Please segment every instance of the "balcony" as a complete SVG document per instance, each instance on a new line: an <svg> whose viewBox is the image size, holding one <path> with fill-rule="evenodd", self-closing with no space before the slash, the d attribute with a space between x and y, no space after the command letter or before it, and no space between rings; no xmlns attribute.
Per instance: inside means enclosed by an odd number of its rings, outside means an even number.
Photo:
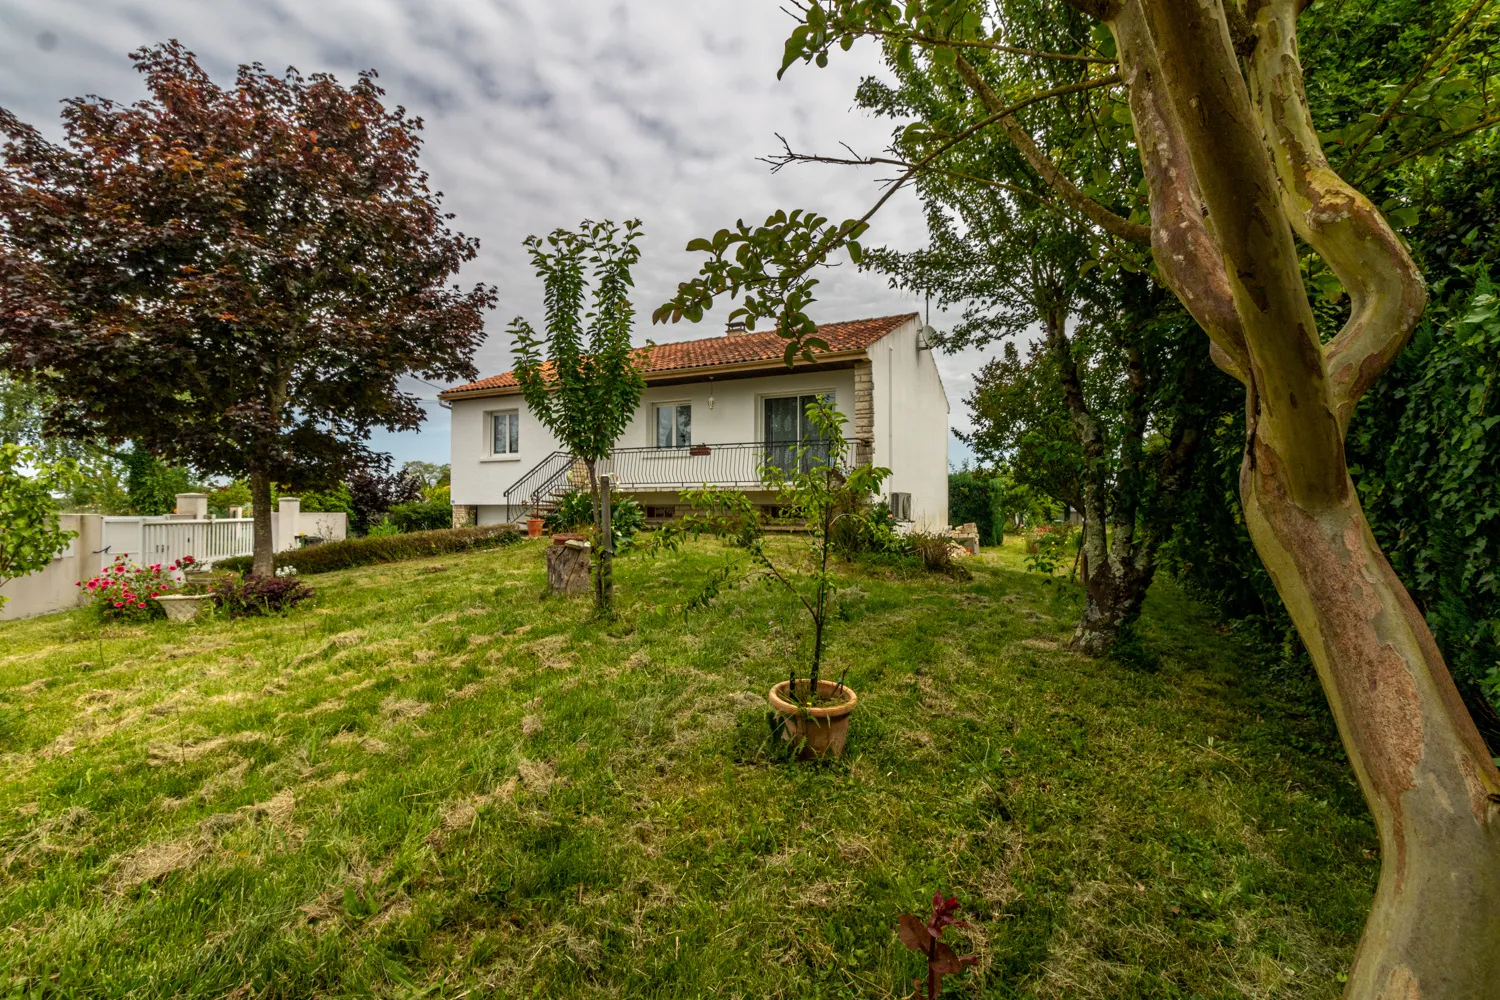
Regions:
<svg viewBox="0 0 1500 1000"><path fill-rule="evenodd" d="M764 472L768 466L787 470L798 462L798 445L788 443L738 442L675 448L645 447L618 448L596 466L599 473L616 476L617 490L623 493L651 493L674 492L711 486L751 490L764 489ZM555 452L521 477L504 493L508 507L549 507L562 495L574 489L586 489L588 485L584 464L566 451ZM828 448L815 446L802 455L803 468L824 464L830 458ZM851 443L839 463L847 466L852 458L854 449Z"/></svg>

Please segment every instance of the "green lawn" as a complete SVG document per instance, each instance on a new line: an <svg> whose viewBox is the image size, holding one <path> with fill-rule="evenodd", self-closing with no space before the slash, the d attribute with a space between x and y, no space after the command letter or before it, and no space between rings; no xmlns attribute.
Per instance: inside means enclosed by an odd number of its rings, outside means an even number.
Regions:
<svg viewBox="0 0 1500 1000"><path fill-rule="evenodd" d="M1149 673L1063 651L1076 596L1023 571L1015 542L972 561L968 582L885 566L854 567L830 654L861 696L844 760L826 764L787 763L769 743L763 694L805 646L805 627L785 593L750 583L685 619L679 607L724 552L707 543L658 561L632 555L617 563L618 617L600 623L583 600L544 600L540 544L309 577L320 600L281 619L105 628L76 613L0 625L0 997L905 997L919 964L893 937L894 919L940 890L957 894L973 920L965 946L982 957L976 973L949 981L951 996L1078 998L1336 998L1378 873L1373 829L1321 709L1285 704L1202 612L1165 582L1153 592L1143 633L1161 668Z"/></svg>

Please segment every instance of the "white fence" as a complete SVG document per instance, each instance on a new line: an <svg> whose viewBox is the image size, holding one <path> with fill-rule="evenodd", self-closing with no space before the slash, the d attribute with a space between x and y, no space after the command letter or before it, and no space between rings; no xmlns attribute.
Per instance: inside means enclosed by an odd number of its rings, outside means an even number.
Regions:
<svg viewBox="0 0 1500 1000"><path fill-rule="evenodd" d="M60 516L61 526L78 534L63 553L59 554L45 570L4 583L0 591L8 599L0 611L0 620L28 617L77 606L81 598L77 581L87 580L122 556L135 565L171 564L191 555L200 565L253 553L253 520L248 518L210 519L179 515L160 517L124 517L77 514ZM283 498L272 518L274 551L297 548L306 535L333 542L347 537L347 516L341 513L302 512L297 498ZM179 496L179 510L188 509L183 497Z"/></svg>
<svg viewBox="0 0 1500 1000"><path fill-rule="evenodd" d="M211 563L225 558L251 554L253 550L253 520L247 518L207 520L167 520L162 518L104 517L102 555L106 564L123 555L130 561L144 565L178 563L184 556L192 556L198 563Z"/></svg>

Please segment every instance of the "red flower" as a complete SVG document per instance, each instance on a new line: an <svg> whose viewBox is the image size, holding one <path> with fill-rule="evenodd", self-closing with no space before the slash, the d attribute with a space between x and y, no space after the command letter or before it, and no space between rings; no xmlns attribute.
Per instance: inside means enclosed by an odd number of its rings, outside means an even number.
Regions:
<svg viewBox="0 0 1500 1000"><path fill-rule="evenodd" d="M124 603L120 601L116 601L113 605L117 608L121 608L124 607Z"/></svg>

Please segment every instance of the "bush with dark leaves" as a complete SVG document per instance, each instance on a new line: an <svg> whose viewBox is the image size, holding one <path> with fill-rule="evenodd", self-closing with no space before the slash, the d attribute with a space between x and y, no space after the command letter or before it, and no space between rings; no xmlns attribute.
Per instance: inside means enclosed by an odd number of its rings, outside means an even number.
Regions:
<svg viewBox="0 0 1500 1000"><path fill-rule="evenodd" d="M266 615L284 612L316 595L314 590L294 577L246 577L242 579L226 576L215 581L211 592L217 607L231 618Z"/></svg>

